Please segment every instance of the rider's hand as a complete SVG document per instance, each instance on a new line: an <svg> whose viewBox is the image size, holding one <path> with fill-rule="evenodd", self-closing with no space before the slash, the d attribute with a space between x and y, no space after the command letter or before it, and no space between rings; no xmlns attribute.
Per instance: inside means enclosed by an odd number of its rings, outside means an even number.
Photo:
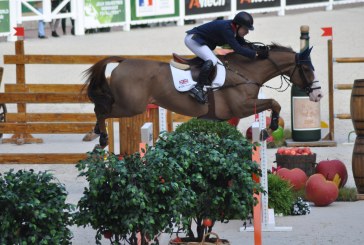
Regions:
<svg viewBox="0 0 364 245"><path fill-rule="evenodd" d="M269 54L269 51L267 50L258 50L256 56L257 59L264 59L268 58Z"/></svg>

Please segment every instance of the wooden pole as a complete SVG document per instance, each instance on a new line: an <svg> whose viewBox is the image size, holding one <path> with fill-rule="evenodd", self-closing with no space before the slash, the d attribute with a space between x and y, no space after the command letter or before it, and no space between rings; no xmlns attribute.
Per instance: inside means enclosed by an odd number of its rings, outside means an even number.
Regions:
<svg viewBox="0 0 364 245"><path fill-rule="evenodd" d="M328 81L329 101L329 132L328 139L330 140L334 140L334 128L335 130L334 121L334 103L333 98L334 94L333 87L333 48L332 40L330 38L328 41Z"/></svg>
<svg viewBox="0 0 364 245"><path fill-rule="evenodd" d="M364 61L364 57L342 57L338 58L334 58L333 61L333 62L340 63L363 63Z"/></svg>

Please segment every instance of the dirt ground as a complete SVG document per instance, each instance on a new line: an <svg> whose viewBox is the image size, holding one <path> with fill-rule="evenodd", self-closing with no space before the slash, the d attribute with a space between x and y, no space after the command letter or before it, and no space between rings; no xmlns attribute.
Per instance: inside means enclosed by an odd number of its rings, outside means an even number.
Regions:
<svg viewBox="0 0 364 245"><path fill-rule="evenodd" d="M286 16L279 17L274 14L255 14L255 30L247 36L247 40L268 43L274 42L291 47L298 52L300 44L300 25L310 25L310 44L314 47L311 56L325 96L321 101L321 120L328 123L327 48L327 37L321 37L322 32L321 27L332 26L334 35L333 41L334 57L364 57L364 27L364 3L338 7L331 11L317 8L302 12L287 12ZM25 52L33 54L102 54L107 55L170 54L174 52L181 54L190 54L183 42L185 31L190 29L194 25L179 26L170 25L162 27L142 28L125 32L115 29L109 33L102 33L79 36L66 35L59 38L52 38L48 29L48 39L42 41L36 37L36 30L26 30L25 45ZM355 202L335 202L329 206L320 208L313 206L311 214L303 216L276 217L276 227L292 227L292 231L263 233L263 244L272 245L325 244L364 244L363 220L364 216L364 201ZM92 149L96 142L81 142L82 135L37 135L45 140L43 145L16 145L0 144L0 153L33 152L86 152ZM312 151L317 154L317 162L326 159L339 159L345 163L349 174L347 186L355 187L351 165L354 135L348 136L353 129L351 120L335 120L335 135L336 147L313 147ZM89 66L77 65L70 66L64 65L35 65L26 67L27 83L82 83L82 72ZM77 177L78 173L74 165L49 165L45 164L33 165L18 164L14 165L0 164L0 171L4 172L11 168L20 169L52 170L57 178L68 187L70 202L76 203L82 194L83 188L86 184L84 180ZM218 224L215 231L222 237L228 239L233 244L254 244L254 232L239 232L243 221L233 221L227 224ZM334 81L340 83L351 83L356 79L364 78L364 63L355 64L334 64ZM263 87L266 97L274 97L282 106L281 115L284 119L288 128L290 128L290 89L282 93ZM3 54L14 54L14 43L0 41L0 66L5 67L3 82L0 88L3 92L3 83L15 83L15 67L3 64ZM92 112L92 106L78 106L66 104L56 108L50 105L32 105L28 107L32 112L55 111ZM350 113L350 92L334 90L334 113ZM94 244L95 230L72 227L74 234L73 244L79 245ZM239 129L244 133L252 122L252 118L246 118L240 122ZM275 149L268 149L267 153L269 169L273 164ZM280 86L280 80L277 78L267 84L274 87ZM161 244L167 244L170 237L163 235ZM14 105L9 105L8 109L12 112L16 109ZM108 244L105 240L103 244Z"/></svg>

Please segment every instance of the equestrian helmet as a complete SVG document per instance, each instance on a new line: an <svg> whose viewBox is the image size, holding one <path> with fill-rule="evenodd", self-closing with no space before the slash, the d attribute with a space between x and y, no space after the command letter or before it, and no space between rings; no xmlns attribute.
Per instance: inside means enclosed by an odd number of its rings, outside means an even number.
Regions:
<svg viewBox="0 0 364 245"><path fill-rule="evenodd" d="M250 30L254 30L253 23L253 17L248 13L244 11L241 11L234 17L233 22L234 23L240 26L244 26Z"/></svg>

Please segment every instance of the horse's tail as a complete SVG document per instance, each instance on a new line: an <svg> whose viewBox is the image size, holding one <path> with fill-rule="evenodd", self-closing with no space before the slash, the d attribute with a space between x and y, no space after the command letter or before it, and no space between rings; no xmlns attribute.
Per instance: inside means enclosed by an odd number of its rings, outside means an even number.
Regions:
<svg viewBox="0 0 364 245"><path fill-rule="evenodd" d="M96 63L91 67L84 72L84 76L87 77L86 81L82 89L82 92L87 86L87 93L88 97L95 105L95 110L96 116L100 116L109 114L112 110L112 106L115 100L114 99L107 81L107 79L105 76L105 72L107 64L113 62L122 62L123 58L115 56L112 56L101 60Z"/></svg>

